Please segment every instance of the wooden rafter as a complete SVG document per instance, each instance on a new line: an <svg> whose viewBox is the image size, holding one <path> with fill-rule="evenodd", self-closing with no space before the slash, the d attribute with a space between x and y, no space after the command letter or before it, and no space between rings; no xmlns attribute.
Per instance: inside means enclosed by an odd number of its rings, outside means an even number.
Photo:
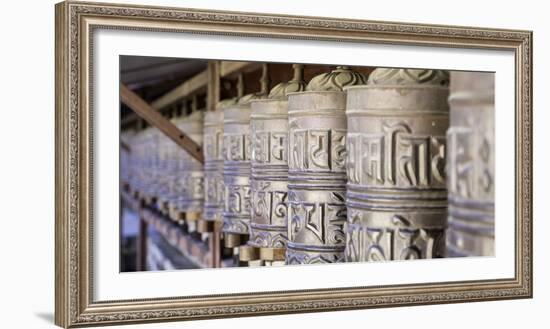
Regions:
<svg viewBox="0 0 550 329"><path fill-rule="evenodd" d="M131 153L131 149L129 145L125 142L121 140L120 143L120 145L121 149L129 153Z"/></svg>
<svg viewBox="0 0 550 329"><path fill-rule="evenodd" d="M206 70L205 70L186 81L162 96L151 103L151 107L155 109L155 110L159 110L171 105L180 100L206 87L208 82L208 74Z"/></svg>
<svg viewBox="0 0 550 329"><path fill-rule="evenodd" d="M207 69L205 70L179 85L151 103L152 107L157 110L160 110L175 103L180 100L206 88L209 83L209 81L211 70ZM228 77L233 75L238 72L247 72L260 68L262 63L250 62L244 62L222 61L219 64L219 77Z"/></svg>
<svg viewBox="0 0 550 329"><path fill-rule="evenodd" d="M148 123L157 128L201 163L204 163L204 159L201 147L171 122L165 118L157 111L153 108L138 95L129 89L124 84L120 84L120 97L121 101L134 111L139 116L148 122Z"/></svg>
<svg viewBox="0 0 550 329"><path fill-rule="evenodd" d="M215 109L215 105L219 99L219 78L231 78L240 72L251 72L261 67L261 63L255 62L216 61L212 61L207 69L179 85L154 101L150 105L154 110L161 111L171 105L197 92L210 89L207 99L207 109L211 110ZM124 117L121 123L122 127L134 123L138 116L131 114ZM216 76L218 77L216 81L210 80ZM211 86L212 83L217 84L216 86Z"/></svg>
<svg viewBox="0 0 550 329"><path fill-rule="evenodd" d="M222 61L220 67L220 77L228 77L233 75L239 72L243 72L246 73L257 69L261 67L262 63L256 62L242 62L226 61Z"/></svg>

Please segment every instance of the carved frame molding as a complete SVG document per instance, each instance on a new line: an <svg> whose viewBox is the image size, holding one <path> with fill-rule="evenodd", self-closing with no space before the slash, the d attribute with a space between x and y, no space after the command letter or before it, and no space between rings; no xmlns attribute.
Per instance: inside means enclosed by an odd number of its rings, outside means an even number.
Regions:
<svg viewBox="0 0 550 329"><path fill-rule="evenodd" d="M63 327L228 317L353 309L522 298L532 297L532 52L532 32L511 30L416 24L231 12L66 1L56 5L56 210L56 274L55 323ZM295 39L343 41L468 48L505 49L514 51L516 60L516 126L515 147L516 153L515 278L509 279L383 286L235 294L195 297L185 297L97 302L92 301L92 228L93 134L91 125L93 114L91 99L92 36L95 29L117 29L143 31L163 31Z"/></svg>

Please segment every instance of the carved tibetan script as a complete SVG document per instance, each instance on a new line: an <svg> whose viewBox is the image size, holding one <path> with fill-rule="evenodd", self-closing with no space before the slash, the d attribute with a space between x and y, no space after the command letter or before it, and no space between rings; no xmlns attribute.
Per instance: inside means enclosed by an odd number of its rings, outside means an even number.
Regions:
<svg viewBox="0 0 550 329"><path fill-rule="evenodd" d="M390 124L384 122L382 132L365 134L361 133L348 133L347 149L348 155L348 182L352 184L360 184L394 186L429 186L435 183L445 184L445 146L446 140L445 136L433 136L413 133L411 128L406 124L401 122Z"/></svg>
<svg viewBox="0 0 550 329"><path fill-rule="evenodd" d="M291 153L289 166L294 169L303 170L315 170L342 171L345 169L345 160L346 150L345 145L346 131L338 129L296 129L291 132Z"/></svg>

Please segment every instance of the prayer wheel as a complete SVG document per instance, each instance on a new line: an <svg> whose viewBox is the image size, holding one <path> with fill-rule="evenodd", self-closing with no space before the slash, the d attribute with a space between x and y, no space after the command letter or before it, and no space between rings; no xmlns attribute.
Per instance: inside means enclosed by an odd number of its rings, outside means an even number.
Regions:
<svg viewBox="0 0 550 329"><path fill-rule="evenodd" d="M451 94L449 98L450 108L450 128L447 134L449 156L447 160L448 171L449 209L449 228L447 234L447 256L494 256L494 121L495 116L494 85L494 73L451 72Z"/></svg>
<svg viewBox="0 0 550 329"><path fill-rule="evenodd" d="M178 178L181 188L181 193L179 197L177 206L179 211L185 212L188 220L191 213L196 217L202 212L204 196L204 172L203 165L189 154L182 149L178 150L182 155L181 167L178 170ZM178 128L192 140L200 146L202 146L203 134L203 111L195 111L178 122Z"/></svg>
<svg viewBox="0 0 550 329"><path fill-rule="evenodd" d="M130 140L131 156L130 171L131 169L130 178L130 188L132 195L136 197L139 192L142 183L142 179L143 155L143 129L139 129L142 127L136 127L136 131Z"/></svg>
<svg viewBox="0 0 550 329"><path fill-rule="evenodd" d="M250 122L251 114L251 101L267 97L269 83L268 79L267 64L264 64L261 80L261 90L257 93L248 94L243 96L244 86L243 74L239 75L238 88L238 100L235 104L225 107L224 112L223 141L223 154L224 208L222 212L222 231L224 235L224 244L226 248L234 248L235 263L257 261L258 250L247 244L250 231L251 211L251 190L250 186L251 164Z"/></svg>
<svg viewBox="0 0 550 329"><path fill-rule="evenodd" d="M143 193L145 186L145 173L147 166L147 162L146 151L147 153L146 144L147 137L146 134L147 129L143 129L136 134L136 155L137 159L136 164L134 167L134 178L133 180L135 185L134 188L135 193L139 194Z"/></svg>
<svg viewBox="0 0 550 329"><path fill-rule="evenodd" d="M286 264L331 263L344 261L345 238L344 225L346 218L345 195L346 190L345 143L347 125L345 113L346 95L341 89L346 86L366 83L365 76L346 67L338 67L333 71L316 76L309 82L305 92L289 93L288 98L289 134L288 211L288 241L286 255Z"/></svg>
<svg viewBox="0 0 550 329"><path fill-rule="evenodd" d="M138 193L141 185L141 177L143 157L142 158L143 149L142 151L143 145L142 146L143 136L143 131L137 131L131 140L130 145L132 151L131 155L132 161L130 165L131 170L130 179L130 187L131 191L134 196Z"/></svg>
<svg viewBox="0 0 550 329"><path fill-rule="evenodd" d="M250 211L250 119L251 110L249 101L243 101L225 108L224 113L223 140L223 151L224 163L223 168L224 190L224 208L222 213L223 221L222 232L236 235L249 235Z"/></svg>
<svg viewBox="0 0 550 329"><path fill-rule="evenodd" d="M156 167L157 174L157 178L153 194L156 198L157 203L157 207L161 213L168 214L170 199L170 192L171 184L175 177L174 167L173 167L176 154L175 143L166 136L160 133L158 137L157 149L157 159L158 159Z"/></svg>
<svg viewBox="0 0 550 329"><path fill-rule="evenodd" d="M448 72L435 70L393 69L378 68L372 72L366 85L345 88L347 95L346 113L348 122L347 143L347 197L346 260L351 262L413 259L443 257L445 249L445 231L447 224L447 194L445 174L446 132L449 126L449 108L447 103L449 79Z"/></svg>
<svg viewBox="0 0 550 329"><path fill-rule="evenodd" d="M224 107L235 103L235 100L225 100L217 104L216 111L207 111L204 118L204 148L203 148L205 163L204 162L205 179L204 183L205 189L205 198L203 214L203 218L208 221L221 221L223 205L223 195L224 191L223 180L223 166L224 162L223 151L223 133Z"/></svg>
<svg viewBox="0 0 550 329"><path fill-rule="evenodd" d="M179 198L182 193L182 184L179 173L182 169L182 164L185 160L184 157L185 151L177 144L170 140L171 143L167 144L168 150L167 166L168 186L168 193L165 199L166 199L168 203L169 215L172 220L177 221L181 220L181 219L178 213L178 204ZM175 126L179 126L184 119L181 115L172 119L171 121Z"/></svg>
<svg viewBox="0 0 550 329"><path fill-rule="evenodd" d="M284 261L287 238L288 150L288 106L287 93L305 90L306 85L303 79L303 65L294 65L294 76L291 81L278 84L271 91L267 99L254 100L251 104L251 138L252 142L251 169L251 202L252 202L249 245L260 249L259 254L260 259L267 261Z"/></svg>
<svg viewBox="0 0 550 329"><path fill-rule="evenodd" d="M154 128L152 132L152 144L150 145L152 154L153 168L153 178L151 181L151 186L149 194L150 202L157 202L162 193L166 191L167 183L165 175L166 171L166 158L167 154L166 150L166 146L170 140L161 131L156 128Z"/></svg>
<svg viewBox="0 0 550 329"><path fill-rule="evenodd" d="M132 166L134 159L135 149L132 154L133 144L135 137L135 131L129 129L121 132L120 143L121 143L120 152L120 164L119 162L120 170L120 179L121 183L123 183L125 188L128 188L132 179Z"/></svg>
<svg viewBox="0 0 550 329"><path fill-rule="evenodd" d="M142 183L140 190L141 199L148 204L152 203L155 195L158 184L157 178L159 177L158 165L159 151L158 145L159 133L156 128L148 127L143 132L143 168L141 177Z"/></svg>

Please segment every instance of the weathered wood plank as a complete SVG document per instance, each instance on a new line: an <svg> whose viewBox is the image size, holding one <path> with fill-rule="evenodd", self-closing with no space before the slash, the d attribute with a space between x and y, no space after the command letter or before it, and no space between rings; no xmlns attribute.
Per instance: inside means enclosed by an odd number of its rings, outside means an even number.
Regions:
<svg viewBox="0 0 550 329"><path fill-rule="evenodd" d="M228 77L236 73L242 72L246 73L247 72L252 71L261 67L262 63L258 62L244 62L226 61L222 61L220 67L220 77Z"/></svg>
<svg viewBox="0 0 550 329"><path fill-rule="evenodd" d="M220 99L220 67L221 65L219 61L209 61L207 70L208 74L207 99L207 111L214 111L216 108L216 106Z"/></svg>
<svg viewBox="0 0 550 329"><path fill-rule="evenodd" d="M201 146L196 143L183 132L179 129L171 122L165 118L148 104L140 97L123 84L120 84L120 95L121 101L134 111L138 115L150 124L158 129L180 146L201 163L204 163L204 159Z"/></svg>
<svg viewBox="0 0 550 329"><path fill-rule="evenodd" d="M184 98L206 87L208 82L208 74L207 70L206 70L199 73L154 101L151 103L151 107L155 109L155 110L159 110L171 105Z"/></svg>

